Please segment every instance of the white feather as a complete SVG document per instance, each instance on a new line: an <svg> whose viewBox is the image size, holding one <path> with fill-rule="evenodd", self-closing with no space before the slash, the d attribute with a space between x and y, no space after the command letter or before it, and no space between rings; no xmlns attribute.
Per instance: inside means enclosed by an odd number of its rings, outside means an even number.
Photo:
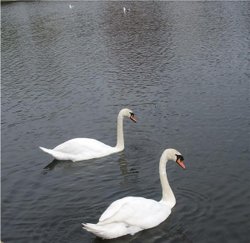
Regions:
<svg viewBox="0 0 250 243"><path fill-rule="evenodd" d="M169 159L177 161L177 155L181 155L178 151L174 149L166 149L163 153L160 160L159 167L160 177L162 188L162 199L158 201L141 197L125 197L121 199L114 201L105 211L101 216L97 224L83 224L83 228L99 237L106 239L110 239L119 237L125 235L130 234L132 235L142 230L154 227L161 223L170 215L172 207L175 205L175 197L170 187L167 179L166 170L166 164ZM183 168L184 168L183 160L181 161Z"/></svg>
<svg viewBox="0 0 250 243"><path fill-rule="evenodd" d="M117 122L117 143L115 147L110 146L103 143L97 140L89 138L75 138L67 141L57 146L53 149L48 149L43 147L39 147L42 151L51 155L56 159L61 160L68 160L77 161L86 160L90 159L103 157L108 155L122 151L124 148L123 122L123 117L130 117L131 120L136 121L133 112L126 108L120 111L118 115Z"/></svg>

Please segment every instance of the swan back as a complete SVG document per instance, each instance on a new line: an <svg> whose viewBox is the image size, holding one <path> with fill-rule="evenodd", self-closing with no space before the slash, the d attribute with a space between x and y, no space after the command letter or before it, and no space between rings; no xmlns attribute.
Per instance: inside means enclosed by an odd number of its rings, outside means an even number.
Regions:
<svg viewBox="0 0 250 243"><path fill-rule="evenodd" d="M99 225L117 222L122 222L128 225L132 225L138 227L142 229L149 228L153 227L157 225L168 217L171 211L170 207L163 203L160 203L152 199L148 199L141 197L133 197L129 196L131 197L126 197L116 201L110 205L107 209L102 215L99 220Z"/></svg>
<svg viewBox="0 0 250 243"><path fill-rule="evenodd" d="M114 202L110 205L102 215L99 220L98 224L83 224L83 228L93 233L98 236L103 238L108 239L119 237L128 234L132 235L144 229L151 228L156 226L162 222L169 216L171 212L171 208L164 204L151 199L147 199L142 197L125 197Z"/></svg>

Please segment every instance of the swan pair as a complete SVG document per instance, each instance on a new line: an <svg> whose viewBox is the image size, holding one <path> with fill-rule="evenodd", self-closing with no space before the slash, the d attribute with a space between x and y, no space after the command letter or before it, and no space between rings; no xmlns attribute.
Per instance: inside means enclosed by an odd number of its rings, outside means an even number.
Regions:
<svg viewBox="0 0 250 243"><path fill-rule="evenodd" d="M166 165L169 160L174 161L185 170L184 159L180 152L174 149L167 149L162 152L159 164L159 172L162 191L162 199L158 201L141 197L134 197L130 196L114 201L104 212L99 219L98 224L85 223L82 224L84 229L104 239L111 239L123 236L128 234L132 235L143 230L155 227L164 221L170 214L172 208L176 205L176 200L173 192L169 184L166 172ZM87 138L75 138L59 145L52 150L39 147L45 152L60 160L69 160L76 161L106 156L110 154L124 150L123 121L123 117L129 117L132 121L136 122L134 113L126 108L119 111L117 122L117 143L115 147L111 147L96 140Z"/></svg>

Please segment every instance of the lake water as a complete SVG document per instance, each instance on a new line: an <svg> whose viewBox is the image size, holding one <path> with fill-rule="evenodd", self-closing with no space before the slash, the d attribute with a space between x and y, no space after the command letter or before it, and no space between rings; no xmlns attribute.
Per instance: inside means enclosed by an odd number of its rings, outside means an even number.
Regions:
<svg viewBox="0 0 250 243"><path fill-rule="evenodd" d="M249 33L250 25L249 2L70 2L58 2L22 2L2 5L2 154L1 173L2 239L5 243L28 242L58 242L63 243L104 242L80 228L82 222L95 222L112 201L128 195L141 196L158 200L162 197L158 169L159 158L164 149L170 147L178 149L184 156L187 170L182 170L173 163L168 164L167 171L177 202L170 217L158 227L141 232L133 236L127 236L109 241L119 243L129 242L138 243L179 243L250 242L250 110ZM52 161L51 157L39 150L38 145L51 148L71 138L78 137L92 137L114 146L116 142L116 116L122 107L131 107L138 119L137 125L125 119L125 148L123 152L99 159L74 163L60 161L47 170L42 169ZM123 14L123 6L130 8L130 12Z"/></svg>

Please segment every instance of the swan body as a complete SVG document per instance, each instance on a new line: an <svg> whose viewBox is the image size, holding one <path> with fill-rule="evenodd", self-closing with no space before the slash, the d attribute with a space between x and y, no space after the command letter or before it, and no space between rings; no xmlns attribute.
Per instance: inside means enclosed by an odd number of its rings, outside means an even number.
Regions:
<svg viewBox="0 0 250 243"><path fill-rule="evenodd" d="M49 149L42 147L38 147L43 151L49 154L58 160L70 160L74 162L77 161L86 160L90 159L103 157L108 155L122 151L124 148L123 120L124 117L129 117L132 121L136 122L134 114L130 109L124 108L119 112L117 120L117 143L115 147L110 146L103 143L97 140L89 138L75 138L67 141L57 146L53 149Z"/></svg>
<svg viewBox="0 0 250 243"><path fill-rule="evenodd" d="M159 167L160 179L162 187L162 199L158 201L141 197L127 197L114 201L101 216L97 224L89 224L91 223L82 224L84 229L104 239L110 239L120 237L128 234L132 235L142 230L154 227L166 220L171 213L171 209L175 206L176 200L168 182L166 171L166 164L169 159L176 161L182 168L186 168L183 162L184 159L178 151L174 149L166 149L161 156Z"/></svg>
<svg viewBox="0 0 250 243"><path fill-rule="evenodd" d="M48 149L41 147L39 148L42 150L47 153L51 155L55 158L59 160L71 160L75 162L75 161L86 160L94 158L100 158L119 151L116 147L112 147L105 144L97 140L89 138L76 138L69 140L57 146L53 149Z"/></svg>

